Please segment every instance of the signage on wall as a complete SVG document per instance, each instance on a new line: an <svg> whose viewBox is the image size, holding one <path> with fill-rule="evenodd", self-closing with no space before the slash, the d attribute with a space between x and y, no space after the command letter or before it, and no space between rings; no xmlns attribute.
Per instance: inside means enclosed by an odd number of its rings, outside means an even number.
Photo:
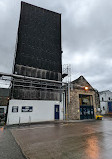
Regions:
<svg viewBox="0 0 112 159"><path fill-rule="evenodd" d="M33 110L33 106L22 106L22 112L32 112Z"/></svg>
<svg viewBox="0 0 112 159"><path fill-rule="evenodd" d="M12 112L18 112L18 106L12 106Z"/></svg>

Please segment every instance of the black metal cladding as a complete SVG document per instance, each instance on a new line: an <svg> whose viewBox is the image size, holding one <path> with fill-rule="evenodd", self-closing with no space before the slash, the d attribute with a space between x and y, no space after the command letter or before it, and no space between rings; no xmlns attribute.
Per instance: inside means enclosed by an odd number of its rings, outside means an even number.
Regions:
<svg viewBox="0 0 112 159"><path fill-rule="evenodd" d="M38 78L60 81L62 80L61 75L62 77L62 64L61 53L62 55L61 48L61 15L32 5L22 2L21 5L21 11L19 25L17 46L15 64L14 69L14 73L20 75ZM30 82L22 80L18 81L18 80L14 78L12 89L12 93L11 98L17 99L44 100L58 100L59 102L60 98L61 84L58 84L46 82L45 84L41 82L34 83L34 81L30 81Z"/></svg>
<svg viewBox="0 0 112 159"><path fill-rule="evenodd" d="M21 5L21 10L19 26L18 33L18 39L16 57L15 64L38 68L47 70L61 73L62 72L61 45L61 15L57 13L35 6L22 2Z"/></svg>

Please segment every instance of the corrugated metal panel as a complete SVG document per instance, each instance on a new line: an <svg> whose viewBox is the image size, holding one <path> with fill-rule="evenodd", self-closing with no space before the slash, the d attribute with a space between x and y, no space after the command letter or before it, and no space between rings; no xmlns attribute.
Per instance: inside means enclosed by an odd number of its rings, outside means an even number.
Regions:
<svg viewBox="0 0 112 159"><path fill-rule="evenodd" d="M20 75L39 78L52 80L61 81L62 70L61 47L61 15L57 13L41 8L22 2L21 5L21 10L19 26L18 33L18 37L16 55L14 70L14 73ZM34 83L33 88L29 86L33 86L32 85L32 82L28 84L24 83L20 83L16 81L13 86L12 93L12 98L17 99L32 99L53 100L59 100L60 96L59 95L59 89L57 92L53 90L55 85L49 86L46 83L46 86L41 84L40 85L36 84L36 88ZM44 89L39 89L42 87L48 87L48 90ZM60 83L59 86L56 86L55 89L60 88ZM53 88L50 91L49 88ZM28 86L26 89L27 84Z"/></svg>
<svg viewBox="0 0 112 159"><path fill-rule="evenodd" d="M62 72L61 46L61 15L59 14L45 9L22 2L21 5L21 12L19 25L18 34L18 39L16 57L16 61L15 59L16 64L33 67L52 71L57 72Z"/></svg>

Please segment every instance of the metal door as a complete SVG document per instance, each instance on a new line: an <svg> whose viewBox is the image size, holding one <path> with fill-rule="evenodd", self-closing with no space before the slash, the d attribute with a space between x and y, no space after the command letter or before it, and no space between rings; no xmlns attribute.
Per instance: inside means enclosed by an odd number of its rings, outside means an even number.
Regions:
<svg viewBox="0 0 112 159"><path fill-rule="evenodd" d="M108 102L108 107L109 113L112 113L112 102Z"/></svg>
<svg viewBox="0 0 112 159"><path fill-rule="evenodd" d="M91 119L94 119L94 109L92 105L91 108Z"/></svg>
<svg viewBox="0 0 112 159"><path fill-rule="evenodd" d="M94 119L94 110L93 106L80 106L80 118L81 120L86 119Z"/></svg>
<svg viewBox="0 0 112 159"><path fill-rule="evenodd" d="M55 120L59 120L59 105L55 105Z"/></svg>

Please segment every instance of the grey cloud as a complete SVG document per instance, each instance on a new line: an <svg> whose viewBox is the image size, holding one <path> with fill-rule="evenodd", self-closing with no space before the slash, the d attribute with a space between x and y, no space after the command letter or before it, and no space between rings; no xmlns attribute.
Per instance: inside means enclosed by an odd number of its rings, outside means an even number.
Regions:
<svg viewBox="0 0 112 159"><path fill-rule="evenodd" d="M24 0L27 2L47 9L62 13L62 44L64 53L63 54L63 63L71 63L72 67L72 79L78 78L79 75L84 75L87 80L96 88L100 90L108 89L112 90L112 75L111 71L112 67L112 59L111 61L112 56L111 51L112 53L112 23L111 19L112 15L112 1L110 0L70 0L71 1L65 0L58 0L54 1L50 0L40 0L42 1L36 0ZM15 49L16 39L19 19L20 5L21 0L0 0L0 72L7 72L11 73L12 68Z"/></svg>

